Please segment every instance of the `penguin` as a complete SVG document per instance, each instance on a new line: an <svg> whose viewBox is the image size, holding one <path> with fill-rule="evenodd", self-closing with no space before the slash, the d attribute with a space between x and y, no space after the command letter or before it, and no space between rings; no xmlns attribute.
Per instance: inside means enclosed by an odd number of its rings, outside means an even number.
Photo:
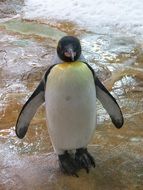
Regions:
<svg viewBox="0 0 143 190"><path fill-rule="evenodd" d="M58 156L59 164L63 172L69 175L78 176L77 172L81 169L85 169L88 174L91 167L95 167L95 161L92 155L88 152L87 147L94 133L96 126L96 98L98 99L106 110L116 128L120 128L123 126L124 120L120 107L115 99L97 77L93 69L86 61L82 54L82 50L80 42L78 38L73 36L65 36L58 41L56 56L54 60L48 67L41 81L33 93L24 105L18 117L16 125L16 135L21 139L25 136L28 129L29 124L40 105L45 102L46 115L46 119L48 127L48 130L54 150Z"/></svg>

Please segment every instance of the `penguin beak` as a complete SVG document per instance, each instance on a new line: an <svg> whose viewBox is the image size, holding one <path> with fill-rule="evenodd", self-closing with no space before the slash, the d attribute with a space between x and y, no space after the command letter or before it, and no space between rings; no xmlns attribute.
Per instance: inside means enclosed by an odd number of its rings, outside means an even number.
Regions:
<svg viewBox="0 0 143 190"><path fill-rule="evenodd" d="M70 57L73 62L74 60L76 55L76 51L75 53L72 48L68 48L64 53L64 54L66 57Z"/></svg>

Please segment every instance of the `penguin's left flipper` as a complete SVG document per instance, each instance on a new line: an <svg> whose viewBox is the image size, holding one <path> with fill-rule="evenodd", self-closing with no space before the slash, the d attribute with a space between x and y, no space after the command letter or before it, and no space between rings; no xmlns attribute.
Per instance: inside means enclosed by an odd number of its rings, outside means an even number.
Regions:
<svg viewBox="0 0 143 190"><path fill-rule="evenodd" d="M113 123L116 127L117 128L121 128L123 126L124 120L121 110L116 100L115 99L105 87L96 76L94 76L96 89L96 93L97 97L110 116L111 119Z"/></svg>
<svg viewBox="0 0 143 190"><path fill-rule="evenodd" d="M30 122L35 114L39 106L43 103L44 103L45 100L44 95L45 94L44 91L45 85L44 80L42 80L35 90L31 96L25 104L22 109L17 120L16 127L16 133L18 137L22 139L25 135L28 129L28 127L30 123Z"/></svg>

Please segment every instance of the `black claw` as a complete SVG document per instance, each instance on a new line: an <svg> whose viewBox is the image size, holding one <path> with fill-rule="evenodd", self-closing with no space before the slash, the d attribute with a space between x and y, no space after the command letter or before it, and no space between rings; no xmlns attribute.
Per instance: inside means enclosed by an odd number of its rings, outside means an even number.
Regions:
<svg viewBox="0 0 143 190"><path fill-rule="evenodd" d="M87 152L87 154L89 158L91 165L92 166L95 168L96 165L95 164L94 158Z"/></svg>
<svg viewBox="0 0 143 190"><path fill-rule="evenodd" d="M78 177L80 176L76 173L74 173L73 176Z"/></svg>
<svg viewBox="0 0 143 190"><path fill-rule="evenodd" d="M63 172L69 175L74 175L72 176L80 177L77 175L77 171L79 170L79 167L74 159L74 157L73 159L67 151L64 151L66 152L62 155L59 155L59 158L60 166Z"/></svg>
<svg viewBox="0 0 143 190"><path fill-rule="evenodd" d="M87 157L86 159L86 155L83 155L83 157L81 161L82 165L82 167L87 171L85 172L89 173L89 163Z"/></svg>
<svg viewBox="0 0 143 190"><path fill-rule="evenodd" d="M95 162L93 157L88 153L87 149L83 148L79 148L81 149L77 149L75 156L75 159L78 164L79 164L80 168L81 168L85 169L88 174L89 172L90 167L94 167L95 169Z"/></svg>

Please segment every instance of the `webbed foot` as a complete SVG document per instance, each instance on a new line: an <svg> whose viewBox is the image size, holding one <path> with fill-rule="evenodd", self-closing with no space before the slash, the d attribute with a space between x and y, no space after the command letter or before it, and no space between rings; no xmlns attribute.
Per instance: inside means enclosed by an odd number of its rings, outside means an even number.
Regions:
<svg viewBox="0 0 143 190"><path fill-rule="evenodd" d="M69 175L74 175L72 176L80 177L77 175L77 171L80 169L77 163L73 157L72 159L72 157L66 150L65 153L61 155L57 156L59 157L60 166L63 172Z"/></svg>
<svg viewBox="0 0 143 190"><path fill-rule="evenodd" d="M81 168L85 169L87 173L89 173L89 169L92 167L96 168L95 167L95 163L94 159L89 153L86 148L81 148L76 150L75 158L76 162L80 167Z"/></svg>

